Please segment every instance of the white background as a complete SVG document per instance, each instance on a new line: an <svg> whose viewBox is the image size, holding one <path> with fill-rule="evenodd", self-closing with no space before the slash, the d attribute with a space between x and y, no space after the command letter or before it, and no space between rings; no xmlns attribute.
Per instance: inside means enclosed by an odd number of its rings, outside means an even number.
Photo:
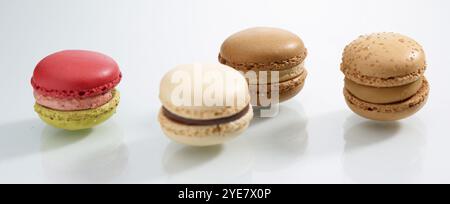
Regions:
<svg viewBox="0 0 450 204"><path fill-rule="evenodd" d="M0 0L0 183L269 183L450 183L450 136L448 132L450 108L449 88L450 2L445 0L402 1L382 0L372 1L350 0L330 1L267 0L71 0ZM296 33L303 39L310 52L305 64L310 72L305 88L294 100L282 105L280 116L270 119L255 119L248 131L235 141L221 147L195 149L172 143L162 133L156 118L160 105L158 98L159 81L165 72L178 64L197 62L216 62L221 42L231 34L243 29L256 26L270 26L284 28ZM429 67L426 74L431 84L432 91L429 102L422 111L409 119L396 123L376 123L356 117L346 106L342 95L343 77L339 69L343 47L360 35L379 31L394 31L408 35L422 44L427 53ZM69 133L45 126L33 111L34 102L30 80L35 64L48 54L65 49L84 49L100 51L111 56L120 64L124 77L119 87L122 94L122 102L116 115L106 123L90 131Z"/></svg>

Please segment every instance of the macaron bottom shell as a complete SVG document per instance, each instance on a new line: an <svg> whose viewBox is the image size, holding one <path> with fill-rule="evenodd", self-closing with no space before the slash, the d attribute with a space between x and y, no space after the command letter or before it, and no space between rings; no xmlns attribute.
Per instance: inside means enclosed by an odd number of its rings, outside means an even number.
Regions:
<svg viewBox="0 0 450 204"><path fill-rule="evenodd" d="M53 127L71 131L83 130L84 129L89 129L98 125L104 122L110 118L115 113L120 100L120 94L117 90L112 90L113 98L109 102L104 105L97 108L93 109L78 111L62 111L50 109L40 105L36 103L34 107L40 118L49 125L53 126Z"/></svg>
<svg viewBox="0 0 450 204"><path fill-rule="evenodd" d="M422 86L418 92L414 96L404 101L398 103L386 104L380 104L370 103L362 100L356 97L346 89L344 89L344 94L347 104L351 110L362 117L373 120L380 121L395 121L404 119L411 116L416 113L423 108L427 101L429 94L430 87L428 81L424 79Z"/></svg>
<svg viewBox="0 0 450 204"><path fill-rule="evenodd" d="M280 84L280 102L284 102L289 100L294 97L299 93L300 93L304 86L308 73L305 68L301 75L296 78L292 79L288 81L282 82Z"/></svg>
<svg viewBox="0 0 450 204"><path fill-rule="evenodd" d="M181 124L171 120L165 116L161 110L158 117L160 124L165 135L169 138L176 142L187 145L194 146L202 147L219 145L227 142L235 138L247 129L253 117L253 110L250 105L248 112L242 117L232 122L222 124L203 126L194 126Z"/></svg>

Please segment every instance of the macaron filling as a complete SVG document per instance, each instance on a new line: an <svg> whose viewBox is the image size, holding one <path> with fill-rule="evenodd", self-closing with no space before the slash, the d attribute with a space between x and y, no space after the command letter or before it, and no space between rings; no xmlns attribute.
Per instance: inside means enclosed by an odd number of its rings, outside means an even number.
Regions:
<svg viewBox="0 0 450 204"><path fill-rule="evenodd" d="M177 115L171 112L163 106L162 111L163 115L172 121L181 124L191 126L207 126L224 124L232 122L238 120L243 117L248 113L250 109L250 105L247 105L243 110L238 113L231 116L222 118L207 120L200 120L185 118Z"/></svg>
<svg viewBox="0 0 450 204"><path fill-rule="evenodd" d="M422 87L424 79L422 78L412 83L406 85L393 87L375 87L363 85L357 83L347 78L345 80L345 88L353 95L361 100L371 103L380 104L384 104L397 103L408 99L415 95Z"/></svg>
<svg viewBox="0 0 450 204"><path fill-rule="evenodd" d="M255 80L249 80L249 84L252 85L259 85L276 83L280 83L288 81L296 78L300 76L305 72L304 63L303 61L303 63L288 69L277 71L261 71L256 72L258 77L256 83ZM278 74L278 79L274 79L277 81L272 81L272 74L273 72L277 72ZM265 79L264 81L261 79Z"/></svg>
<svg viewBox="0 0 450 204"><path fill-rule="evenodd" d="M357 107L362 110L371 112L386 113L396 113L408 110L409 109L420 107L426 102L428 97L430 88L428 81L424 79L421 87L416 94L409 98L405 100L396 103L386 104L376 104L364 101L356 97L345 88L344 93L348 104L349 102L353 106Z"/></svg>
<svg viewBox="0 0 450 204"><path fill-rule="evenodd" d="M94 109L102 106L109 102L113 97L112 91L109 91L103 94L86 98L60 98L46 95L34 90L34 96L38 104L45 107L56 110L65 111L78 111L83 110Z"/></svg>

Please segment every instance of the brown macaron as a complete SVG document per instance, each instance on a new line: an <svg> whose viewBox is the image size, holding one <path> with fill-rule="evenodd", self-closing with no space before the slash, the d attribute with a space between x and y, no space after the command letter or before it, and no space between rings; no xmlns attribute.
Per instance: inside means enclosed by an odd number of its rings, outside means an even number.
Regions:
<svg viewBox="0 0 450 204"><path fill-rule="evenodd" d="M222 63L232 67L239 71L245 73L250 86L250 92L252 96L252 105L267 106L261 104L261 98L264 96L272 99L273 95L271 87L276 87L280 102L286 101L295 96L302 90L308 73L304 67L304 61L307 55L307 51L302 40L297 35L285 30L275 28L261 27L247 29L235 34L226 39L221 48L218 60ZM274 71L278 74L278 79L272 80L271 76ZM252 80L248 76L258 76ZM260 76L262 75L268 76L266 78ZM251 72L255 75L247 74ZM259 87L266 86L262 89Z"/></svg>
<svg viewBox="0 0 450 204"><path fill-rule="evenodd" d="M425 104L428 98L429 92L429 84L424 75L426 68L426 60L424 51L421 45L412 39L403 35L395 33L377 33L360 37L345 48L341 69L346 76L344 94L348 105L354 112L363 117L374 120L383 121L394 121L406 118L418 112Z"/></svg>

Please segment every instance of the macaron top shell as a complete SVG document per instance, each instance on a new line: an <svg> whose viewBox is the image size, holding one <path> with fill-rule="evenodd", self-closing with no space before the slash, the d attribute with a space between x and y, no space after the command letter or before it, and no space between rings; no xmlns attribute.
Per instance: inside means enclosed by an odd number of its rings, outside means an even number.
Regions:
<svg viewBox="0 0 450 204"><path fill-rule="evenodd" d="M160 99L164 107L172 113L184 118L198 120L207 120L223 118L232 116L242 111L249 106L250 101L250 97L247 83L244 77L237 71L227 66L218 64L191 64L187 65L180 65L168 72L161 81L160 88Z"/></svg>
<svg viewBox="0 0 450 204"><path fill-rule="evenodd" d="M35 69L31 82L36 92L53 97L66 98L83 98L95 96L103 94L114 88L120 81L122 76L117 63L111 58L103 54L96 52L80 50L65 50L48 56L39 62Z"/></svg>
<svg viewBox="0 0 450 204"><path fill-rule="evenodd" d="M376 33L369 35L360 37L345 48L341 69L347 78L359 84L377 87L386 87L399 86L411 83L420 79L426 68L426 60L424 51L421 45L409 37L395 33Z"/></svg>
<svg viewBox="0 0 450 204"><path fill-rule="evenodd" d="M241 70L279 70L291 68L303 62L307 55L307 51L302 40L297 35L285 30L275 28L261 27L256 27L242 31L231 36L223 43L219 57L221 62Z"/></svg>

